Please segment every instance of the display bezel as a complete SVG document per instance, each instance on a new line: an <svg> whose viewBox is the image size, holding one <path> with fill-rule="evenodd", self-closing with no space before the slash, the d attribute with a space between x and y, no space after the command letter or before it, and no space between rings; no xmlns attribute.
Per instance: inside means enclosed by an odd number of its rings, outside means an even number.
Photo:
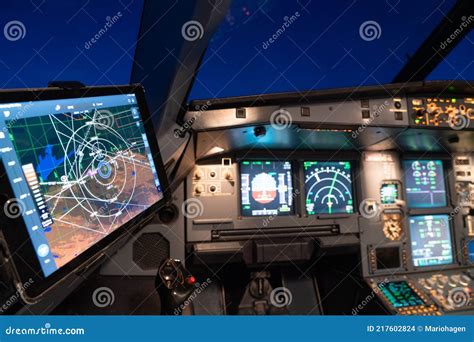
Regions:
<svg viewBox="0 0 474 342"><path fill-rule="evenodd" d="M294 196L293 200L293 204L291 212L282 214L274 215L250 215L244 214L242 204L242 183L241 179L242 171L241 169L242 163L247 161L252 162L258 161L265 162L279 162L283 163L286 162L290 163L291 169L291 177L293 188L293 192L299 191L299 186L295 182L295 173L296 175L295 165L294 161L290 160L271 159L265 158L240 158L237 160L238 170L238 179L239 183L238 196L238 205L239 215L244 218L250 219L251 218L259 218L269 216L274 216L283 217L294 216L297 211L297 196Z"/></svg>
<svg viewBox="0 0 474 342"><path fill-rule="evenodd" d="M145 93L141 84L103 87L89 87L74 89L44 88L6 91L0 92L0 104L8 103L96 97L112 95L120 95L135 94L143 123L148 140L163 194L163 198L95 244L90 247L77 257L46 277L44 275L26 227L25 223L21 217L10 222L6 227L2 227L2 231L9 254L13 262L14 270L21 284L30 283L32 284L24 289L23 295L29 298L36 298L72 273L79 272L91 263L96 261L99 255L108 247L125 236L135 231L142 221L156 211L169 200L170 196L167 177L159 150L152 118L146 104ZM6 179L6 175L1 175Z"/></svg>

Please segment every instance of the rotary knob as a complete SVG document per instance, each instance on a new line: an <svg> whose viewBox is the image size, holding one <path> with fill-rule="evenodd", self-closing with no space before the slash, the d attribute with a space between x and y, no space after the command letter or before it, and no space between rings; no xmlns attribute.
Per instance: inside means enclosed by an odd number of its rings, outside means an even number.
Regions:
<svg viewBox="0 0 474 342"><path fill-rule="evenodd" d="M200 194L204 192L204 190L205 190L203 185L197 185L194 190L195 190L196 195L197 194Z"/></svg>
<svg viewBox="0 0 474 342"><path fill-rule="evenodd" d="M464 286L468 286L471 281L471 278L468 276L464 274L461 274L460 277L459 283Z"/></svg>
<svg viewBox="0 0 474 342"><path fill-rule="evenodd" d="M232 178L232 172L230 170L226 170L224 173L224 178L227 180L231 180Z"/></svg>
<svg viewBox="0 0 474 342"><path fill-rule="evenodd" d="M194 179L198 180L201 179L202 179L203 175L203 172L200 170L196 170L194 174Z"/></svg>

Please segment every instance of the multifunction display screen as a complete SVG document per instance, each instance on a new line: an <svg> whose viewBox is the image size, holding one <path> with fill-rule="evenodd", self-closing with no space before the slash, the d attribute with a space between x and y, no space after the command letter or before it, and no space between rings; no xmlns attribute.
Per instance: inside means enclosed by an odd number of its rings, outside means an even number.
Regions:
<svg viewBox="0 0 474 342"><path fill-rule="evenodd" d="M443 265L453 263L453 249L448 215L428 215L424 216L413 216L409 218L409 222L412 252L412 260L415 267Z"/></svg>
<svg viewBox="0 0 474 342"><path fill-rule="evenodd" d="M242 161L240 165L241 189L241 212L243 216L287 215L294 213L294 199L291 162L282 161Z"/></svg>
<svg viewBox="0 0 474 342"><path fill-rule="evenodd" d="M328 162L314 161L305 161L303 165L304 167L306 204L306 211L309 215L322 214L352 214L354 209L353 204L352 178L351 169L351 163L347 161Z"/></svg>
<svg viewBox="0 0 474 342"><path fill-rule="evenodd" d="M404 160L405 183L407 196L407 203L410 208L428 208L445 207L447 204L443 163L439 160Z"/></svg>

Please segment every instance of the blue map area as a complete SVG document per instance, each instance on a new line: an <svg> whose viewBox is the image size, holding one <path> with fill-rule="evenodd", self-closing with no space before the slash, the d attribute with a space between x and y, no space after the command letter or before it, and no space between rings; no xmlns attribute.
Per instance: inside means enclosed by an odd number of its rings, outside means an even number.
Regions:
<svg viewBox="0 0 474 342"><path fill-rule="evenodd" d="M39 163L36 170L39 175L43 181L46 181L52 172L59 166L64 162L65 158L57 159L53 154L53 145L47 145L44 152L44 155L38 155ZM72 150L67 157L71 157L74 153Z"/></svg>

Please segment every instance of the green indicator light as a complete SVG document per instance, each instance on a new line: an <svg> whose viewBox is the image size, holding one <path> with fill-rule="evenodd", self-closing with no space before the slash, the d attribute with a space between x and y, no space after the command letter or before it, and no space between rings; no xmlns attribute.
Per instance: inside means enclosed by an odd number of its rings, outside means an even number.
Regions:
<svg viewBox="0 0 474 342"><path fill-rule="evenodd" d="M245 161L241 163L244 165L249 165L250 163L251 162Z"/></svg>
<svg viewBox="0 0 474 342"><path fill-rule="evenodd" d="M260 161L256 161L252 163L255 165L262 165L262 162Z"/></svg>

